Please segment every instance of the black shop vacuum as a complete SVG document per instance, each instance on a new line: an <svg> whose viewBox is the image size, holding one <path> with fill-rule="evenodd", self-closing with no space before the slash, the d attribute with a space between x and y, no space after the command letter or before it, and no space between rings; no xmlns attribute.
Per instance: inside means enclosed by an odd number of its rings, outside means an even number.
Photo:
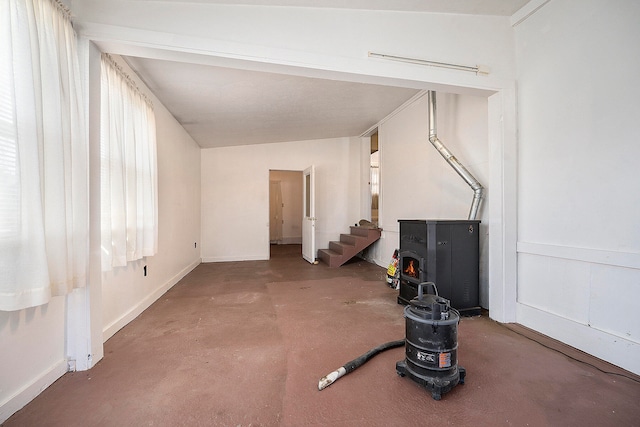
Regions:
<svg viewBox="0 0 640 427"><path fill-rule="evenodd" d="M434 282L426 282L418 284L418 294L404 309L404 316L406 320L406 339L388 342L369 351L319 380L318 389L322 390L332 384L339 378L353 371L379 353L388 349L405 346L405 359L396 363L396 371L399 376L409 378L432 393L433 399L440 400L443 394L450 391L458 384L464 384L466 373L465 369L457 365L457 327L461 316L450 304L449 300L439 296ZM424 289L428 287L433 290L433 294L425 294Z"/></svg>

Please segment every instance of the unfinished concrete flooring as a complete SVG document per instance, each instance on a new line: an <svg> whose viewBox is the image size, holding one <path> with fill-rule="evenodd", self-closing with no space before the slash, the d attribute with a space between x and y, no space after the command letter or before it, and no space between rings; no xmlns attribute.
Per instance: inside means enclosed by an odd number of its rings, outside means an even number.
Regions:
<svg viewBox="0 0 640 427"><path fill-rule="evenodd" d="M404 338L402 307L396 303L397 293L384 284L385 269L359 260L336 269L306 263L300 256L300 246L274 247L270 261L201 264L141 315L105 343L105 358L89 371L66 374L4 424L8 426L423 426L435 425L484 426L508 425L528 426L640 426L640 385L638 377L514 324L506 327L481 316L462 319L458 330L459 364L467 369L466 383L445 394L441 401L432 400L430 393L395 372L395 362L404 358L404 348L391 349L324 390L317 391L318 379L380 343Z"/></svg>

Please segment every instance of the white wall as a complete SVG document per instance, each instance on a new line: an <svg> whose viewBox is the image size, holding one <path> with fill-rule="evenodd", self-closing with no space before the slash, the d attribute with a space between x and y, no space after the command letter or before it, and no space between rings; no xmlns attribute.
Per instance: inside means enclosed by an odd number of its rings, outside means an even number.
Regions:
<svg viewBox="0 0 640 427"><path fill-rule="evenodd" d="M48 304L20 311L8 312L0 312L0 423L11 415L66 372L67 368L65 349L65 320L66 306L65 297L54 297Z"/></svg>
<svg viewBox="0 0 640 427"><path fill-rule="evenodd" d="M138 315L185 275L200 263L200 148L167 110L152 94L141 81L137 80L139 88L145 92L153 101L156 118L157 151L158 163L158 189L159 233L158 253L154 256L130 263L125 267L118 267L102 275L102 301L104 341L110 337ZM136 76L121 59L115 57L131 77ZM143 276L143 268L147 265L147 276Z"/></svg>
<svg viewBox="0 0 640 427"><path fill-rule="evenodd" d="M473 196L473 191L441 156L428 140L429 133L427 96L423 95L382 122L379 127L381 189L380 202L380 227L384 229L382 237L375 247L375 262L382 266L387 266L394 250L399 247L399 228L398 219L467 219ZM483 97L437 93L437 130L439 139L480 182L486 189L486 195L478 218L482 221L481 226L480 245L481 264L480 293L482 306L488 307L488 249L489 223L488 218L489 192L489 177L487 110L487 99Z"/></svg>
<svg viewBox="0 0 640 427"><path fill-rule="evenodd" d="M360 138L339 138L332 139L218 148L202 150L202 258L204 262L248 260L269 260L269 170L291 170L302 171L313 164L316 172L316 241L318 249L327 248L329 240L339 240L339 234L347 232L349 226L359 221L360 193Z"/></svg>
<svg viewBox="0 0 640 427"><path fill-rule="evenodd" d="M627 1L583 0L553 0L516 27L519 101L518 226L518 322L634 372L640 373L640 192L637 167L640 152L638 120L640 116L639 44L640 36L640 3Z"/></svg>

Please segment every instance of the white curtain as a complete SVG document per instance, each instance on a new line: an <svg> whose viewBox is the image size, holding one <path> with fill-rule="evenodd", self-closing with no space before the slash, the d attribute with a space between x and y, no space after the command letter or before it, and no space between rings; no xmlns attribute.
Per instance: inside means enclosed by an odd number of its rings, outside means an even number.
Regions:
<svg viewBox="0 0 640 427"><path fill-rule="evenodd" d="M0 310L12 311L47 303L52 295L64 295L76 287L84 286L86 280L88 245L88 162L78 61L75 35L66 8L57 0L0 0Z"/></svg>
<svg viewBox="0 0 640 427"><path fill-rule="evenodd" d="M125 266L127 262L157 254L158 221L157 216L157 182L155 118L152 104L140 91L110 55L102 54L101 114L101 170L102 262L103 270L107 271L116 266Z"/></svg>

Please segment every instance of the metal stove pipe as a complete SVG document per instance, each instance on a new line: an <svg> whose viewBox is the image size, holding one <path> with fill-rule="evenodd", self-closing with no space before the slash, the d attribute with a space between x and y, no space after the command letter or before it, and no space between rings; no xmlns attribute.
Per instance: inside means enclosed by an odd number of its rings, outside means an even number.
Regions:
<svg viewBox="0 0 640 427"><path fill-rule="evenodd" d="M474 192L473 199L468 218L470 220L476 220L484 192L484 188L479 182L456 158L441 142L437 137L436 122L436 93L433 91L428 91L429 115L429 140L436 149L453 168L465 181L471 187Z"/></svg>

